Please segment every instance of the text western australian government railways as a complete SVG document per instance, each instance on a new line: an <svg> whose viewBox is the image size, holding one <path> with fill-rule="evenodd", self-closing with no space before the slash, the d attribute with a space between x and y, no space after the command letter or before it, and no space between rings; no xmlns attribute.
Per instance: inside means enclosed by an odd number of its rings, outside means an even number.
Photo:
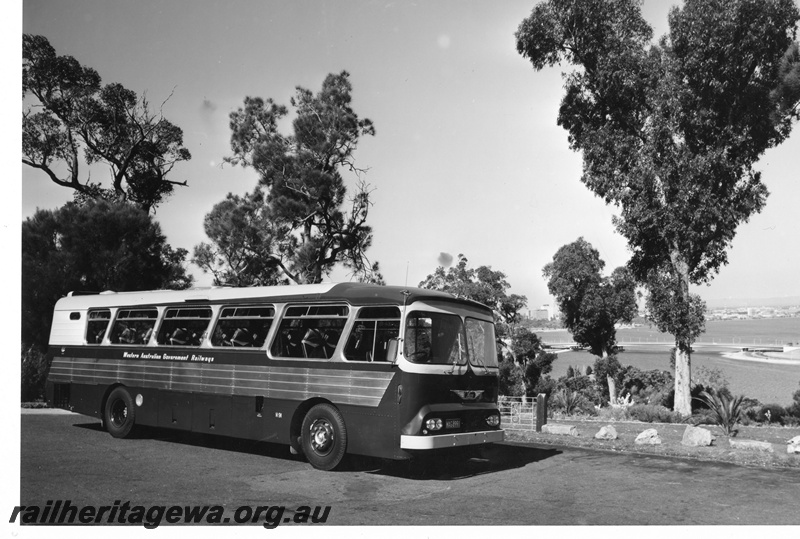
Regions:
<svg viewBox="0 0 800 539"><path fill-rule="evenodd" d="M164 505L143 506L117 500L111 505L96 506L92 505L73 505L70 500L48 500L44 506L36 505L16 506L12 511L9 523L19 522L24 525L109 524L126 524L142 525L146 528L154 529L163 524L261 524L268 529L273 529L282 524L319 524L326 523L330 513L331 506L300 506L294 509L288 509L284 506L239 506L234 511L232 517L224 515L224 507L219 505L192 506Z"/></svg>

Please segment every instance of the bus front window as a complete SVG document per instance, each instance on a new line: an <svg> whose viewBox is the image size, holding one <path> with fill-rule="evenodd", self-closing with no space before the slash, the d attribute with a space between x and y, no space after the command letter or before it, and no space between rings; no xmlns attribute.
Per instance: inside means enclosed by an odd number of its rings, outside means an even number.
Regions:
<svg viewBox="0 0 800 539"><path fill-rule="evenodd" d="M497 347L495 338L494 325L490 322L473 318L467 318L465 324L467 336L467 345L470 361L473 366L484 367L498 367L497 351Z"/></svg>
<svg viewBox="0 0 800 539"><path fill-rule="evenodd" d="M456 315L422 311L414 311L407 317L406 322L404 344L404 355L410 361L417 363L464 365L466 361L466 355L462 345L463 329L461 318Z"/></svg>

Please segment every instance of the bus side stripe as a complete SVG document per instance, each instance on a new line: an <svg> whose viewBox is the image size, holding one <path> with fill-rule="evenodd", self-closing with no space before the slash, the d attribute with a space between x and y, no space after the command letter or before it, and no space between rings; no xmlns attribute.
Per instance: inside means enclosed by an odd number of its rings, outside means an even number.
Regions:
<svg viewBox="0 0 800 539"><path fill-rule="evenodd" d="M103 384L121 383L142 387L224 395L260 396L293 400L303 400L313 397L324 397L334 402L374 407L378 406L393 376L393 372L359 371L333 371L322 368L277 367L246 365L214 365L199 363L169 363L147 360L136 362L117 360L55 357L50 372L50 380L55 383Z"/></svg>

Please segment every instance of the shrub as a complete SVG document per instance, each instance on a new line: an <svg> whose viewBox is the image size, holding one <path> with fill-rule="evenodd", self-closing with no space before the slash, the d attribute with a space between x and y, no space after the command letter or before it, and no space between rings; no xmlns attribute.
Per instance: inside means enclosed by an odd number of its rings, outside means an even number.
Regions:
<svg viewBox="0 0 800 539"><path fill-rule="evenodd" d="M720 426L726 435L731 436L735 434L735 424L739 422L744 410L742 406L744 396L738 396L730 398L724 394L711 390L701 392L699 399L707 405L711 412L716 424Z"/></svg>
<svg viewBox="0 0 800 539"><path fill-rule="evenodd" d="M628 409L628 413L632 419L644 422L671 423L676 423L681 421L681 416L665 407L660 405L648 404L635 404Z"/></svg>
<svg viewBox="0 0 800 539"><path fill-rule="evenodd" d="M793 393L793 404L787 407L787 412L792 416L800 419L800 389Z"/></svg>
<svg viewBox="0 0 800 539"><path fill-rule="evenodd" d="M713 412L707 408L702 408L693 412L693 415L689 419L689 423L693 425L716 425L717 423L716 419Z"/></svg>
<svg viewBox="0 0 800 539"><path fill-rule="evenodd" d="M552 369L552 363L558 358L557 354L546 352L539 352L534 359L527 359L524 365L523 374L529 397L533 397L542 392L549 393L555 385L553 381L548 382L542 379L550 379L546 376Z"/></svg>
<svg viewBox="0 0 800 539"><path fill-rule="evenodd" d="M755 417L755 420L761 423L782 423L783 418L788 415L786 410L783 406L776 404L767 404L760 407Z"/></svg>
<svg viewBox="0 0 800 539"><path fill-rule="evenodd" d="M499 394L509 396L522 396L524 393L524 389L520 370L513 360L506 360L499 363L499 374L498 378L499 388Z"/></svg>
<svg viewBox="0 0 800 539"><path fill-rule="evenodd" d="M620 372L621 384L620 393L628 392L636 403L649 404L665 406L674 387L674 382L673 377L669 372L656 370L644 371L632 366L627 366Z"/></svg>
<svg viewBox="0 0 800 539"><path fill-rule="evenodd" d="M595 405L606 404L602 396L599 392L592 379L588 376L576 376L572 378L561 377L558 380L553 391L557 392L563 390L567 390L579 393L585 400L588 405Z"/></svg>
<svg viewBox="0 0 800 539"><path fill-rule="evenodd" d="M539 378L536 384L532 389L530 397L535 399L540 393L544 393L549 396L555 391L556 387L556 381L552 380L549 376L546 375Z"/></svg>
<svg viewBox="0 0 800 539"><path fill-rule="evenodd" d="M712 393L726 398L730 400L733 397L730 391L727 387L716 388L703 386L703 385L698 384L693 386L690 392L693 411L703 409L713 409L708 405L707 401L702 398L702 393Z"/></svg>
<svg viewBox="0 0 800 539"><path fill-rule="evenodd" d="M568 415L573 415L577 413L585 411L589 404L585 397L578 392L567 389L562 389L555 392L552 397L551 402L553 409L561 411Z"/></svg>
<svg viewBox="0 0 800 539"><path fill-rule="evenodd" d="M583 391L593 386L593 381L587 376L577 376L573 377L562 377L557 380L557 389L568 389L572 391Z"/></svg>
<svg viewBox="0 0 800 539"><path fill-rule="evenodd" d="M796 417L792 415L785 415L781 420L782 425L786 427L795 427L800 426L800 418Z"/></svg>
<svg viewBox="0 0 800 539"><path fill-rule="evenodd" d="M596 407L598 419L601 419L611 421L625 421L630 419L629 407L603 407L605 408Z"/></svg>
<svg viewBox="0 0 800 539"><path fill-rule="evenodd" d="M34 346L27 347L23 345L21 352L21 402L27 402L39 400L43 400L45 396L45 386L48 368L47 356Z"/></svg>

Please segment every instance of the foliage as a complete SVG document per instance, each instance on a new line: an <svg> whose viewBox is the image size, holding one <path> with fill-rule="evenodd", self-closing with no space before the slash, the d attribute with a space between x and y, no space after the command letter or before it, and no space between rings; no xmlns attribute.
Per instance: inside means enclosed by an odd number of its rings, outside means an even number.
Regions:
<svg viewBox="0 0 800 539"><path fill-rule="evenodd" d="M351 106L352 87L347 71L326 76L318 94L299 86L290 102L295 114L292 124L293 135L283 135L278 126L289 114L287 107L258 97L246 97L243 106L230 115L232 157L226 158L227 163L253 168L259 174L259 189L245 197L247 204L256 204L238 213L247 217L242 223L249 229L240 232L253 241L230 241L225 245L243 250L239 255L228 254L224 245L209 246L202 244L195 249L195 258L207 272L217 267L216 279L231 276L268 282L275 278L273 267L278 267L283 277L297 283L320 283L336 264L342 264L361 280L383 283L377 263L370 263L365 253L372 243L372 228L366 224L371 204L369 187L360 179L364 171L356 166L353 156L361 136L376 134L370 119L360 119ZM211 227L234 228L226 220L238 217L218 206L205 220L219 221ZM357 180L357 191L349 198L342 171L352 173ZM239 263L258 258L264 261L263 271L258 273L252 267L244 273ZM209 238L214 242L229 240L226 233ZM230 196L224 204L238 201Z"/></svg>
<svg viewBox="0 0 800 539"><path fill-rule="evenodd" d="M631 419L628 407L602 407L598 405L595 405L595 409L598 419L606 421L627 421Z"/></svg>
<svg viewBox="0 0 800 539"><path fill-rule="evenodd" d="M540 394L545 394L549 396L556 390L557 382L548 375L541 375L534 384L527 386L532 388L530 391L528 397L535 398Z"/></svg>
<svg viewBox="0 0 800 539"><path fill-rule="evenodd" d="M767 424L771 423L780 424L788 414L787 409L780 405L772 403L774 404L766 404L760 407L755 417L758 422Z"/></svg>
<svg viewBox="0 0 800 539"><path fill-rule="evenodd" d="M167 178L176 163L191 159L189 151L184 147L182 130L164 118L161 112L151 112L148 100L116 83L101 86L101 78L95 70L81 65L72 56L59 56L45 37L25 34L23 38L23 61L22 65L23 97L33 97L37 103L26 106L22 119L22 162L26 165L41 170L57 185L73 189L77 200L100 199L132 202L148 213L173 192L175 185L187 185ZM111 171L111 187L92 182L89 173L83 173L79 165L82 160L88 165L103 164ZM66 176L58 176L65 169Z"/></svg>
<svg viewBox="0 0 800 539"><path fill-rule="evenodd" d="M48 363L45 354L35 346L27 346L23 345L21 352L21 402L30 402L44 399L45 395L45 385L48 368Z"/></svg>
<svg viewBox="0 0 800 539"><path fill-rule="evenodd" d="M682 421L681 415L674 412L662 405L656 404L639 403L633 405L628 408L629 417L634 420L639 421L653 423L677 423Z"/></svg>
<svg viewBox="0 0 800 539"><path fill-rule="evenodd" d="M518 358L522 358L522 369L526 392L527 397L535 397L539 392L549 393L554 385L546 381L542 386L540 383L548 373L552 372L552 363L557 359L557 355L552 353L542 351L538 351L532 358L529 351L519 355Z"/></svg>
<svg viewBox="0 0 800 539"><path fill-rule="evenodd" d="M548 0L537 5L516 31L517 51L538 70L565 61L579 68L565 75L565 91L557 122L568 131L570 147L583 155L583 184L621 212L614 222L619 232L626 238L633 255L628 265L637 280L650 286L650 311L659 328L673 332L677 348L675 409L687 415L691 409L689 359L690 342L703 327L699 299L689 294L689 285L709 282L727 260L726 252L739 225L764 207L768 192L754 166L764 151L785 141L800 113L800 56L795 39L799 10L791 0L689 0L669 12L669 33L656 44L651 44L652 30L641 15L640 2L633 0Z"/></svg>
<svg viewBox="0 0 800 539"><path fill-rule="evenodd" d="M216 204L204 220L204 230L212 244L201 243L195 247L192 261L204 271L213 275L215 285L223 285L241 287L287 284L286 278L282 278L276 259L261 255L266 252L270 252L275 248L271 241L277 234L269 232L273 225L269 217L269 208L264 202L263 192L259 189L242 197L229 193L224 200Z"/></svg>
<svg viewBox="0 0 800 539"><path fill-rule="evenodd" d="M681 287L680 277L662 268L651 270L648 274L646 281L649 292L646 298L647 319L657 327L660 332L671 334L676 338L676 349L672 354L691 353L691 346L705 330L705 318L706 304L698 294L679 294L674 291Z"/></svg>
<svg viewBox="0 0 800 539"><path fill-rule="evenodd" d="M795 417L800 418L800 389L799 389L793 393L793 403L787 409L791 415Z"/></svg>
<svg viewBox="0 0 800 539"><path fill-rule="evenodd" d="M522 373L518 367L513 361L509 360L499 362L498 376L499 386L498 390L500 395L509 396L523 396L525 393L524 384L522 380Z"/></svg>
<svg viewBox="0 0 800 539"><path fill-rule="evenodd" d="M553 393L563 391L567 391L580 394L587 404L584 410L588 412L592 411L590 406L603 404L607 401L599 390L593 378L588 375L577 374L572 377L562 377L558 379L554 388Z"/></svg>
<svg viewBox="0 0 800 539"><path fill-rule="evenodd" d="M721 427L725 435L730 436L735 433L734 428L737 422L740 422L744 410L742 405L744 398L743 396L729 397L727 395L710 390L701 392L699 399L703 401L708 407L716 424Z"/></svg>
<svg viewBox="0 0 800 539"><path fill-rule="evenodd" d="M431 289L450 293L459 298L472 300L485 305L493 310L497 323L497 338L513 337L514 328L521 322L521 310L527 305L527 297L519 295L506 293L510 287L504 272L492 270L490 266L481 266L477 268L468 268L468 259L462 254L458 254L458 264L445 270L444 266L438 266L434 273L429 275L419 284L420 288Z"/></svg>
<svg viewBox="0 0 800 539"><path fill-rule="evenodd" d="M670 372L656 370L644 371L632 366L625 366L617 376L620 380L620 393L628 393L636 404L641 404L665 406L669 401L670 395L673 388L674 380Z"/></svg>
<svg viewBox="0 0 800 539"><path fill-rule="evenodd" d="M590 405L588 400L578 391L574 391L564 388L553 393L550 403L553 409L561 411L565 414L572 415L586 411Z"/></svg>
<svg viewBox="0 0 800 539"><path fill-rule="evenodd" d="M581 237L574 242L560 248L543 270L544 277L548 280L548 291L555 297L565 325L571 332L576 343L588 346L592 355L603 356L614 350L616 343L615 323L630 322L637 312L634 280L625 268L618 268L608 277L602 277L601 272L605 264L600 258L598 251Z"/></svg>
<svg viewBox="0 0 800 539"><path fill-rule="evenodd" d="M115 290L122 291L171 288L178 289L188 288L193 281L182 266L187 253L182 249L173 249L168 245L159 225L144 211L127 204L89 201L84 205L69 203L56 211L40 210L22 223L22 342L42 348L47 346L53 307L56 301L72 290L93 291Z"/></svg>
<svg viewBox="0 0 800 539"><path fill-rule="evenodd" d="M603 402L607 402L610 398L609 389L607 383L607 378L611 377L618 386L621 380L620 375L622 371L622 367L619 361L615 355L612 355L596 359L593 369L595 377L595 384L598 391L602 397Z"/></svg>

